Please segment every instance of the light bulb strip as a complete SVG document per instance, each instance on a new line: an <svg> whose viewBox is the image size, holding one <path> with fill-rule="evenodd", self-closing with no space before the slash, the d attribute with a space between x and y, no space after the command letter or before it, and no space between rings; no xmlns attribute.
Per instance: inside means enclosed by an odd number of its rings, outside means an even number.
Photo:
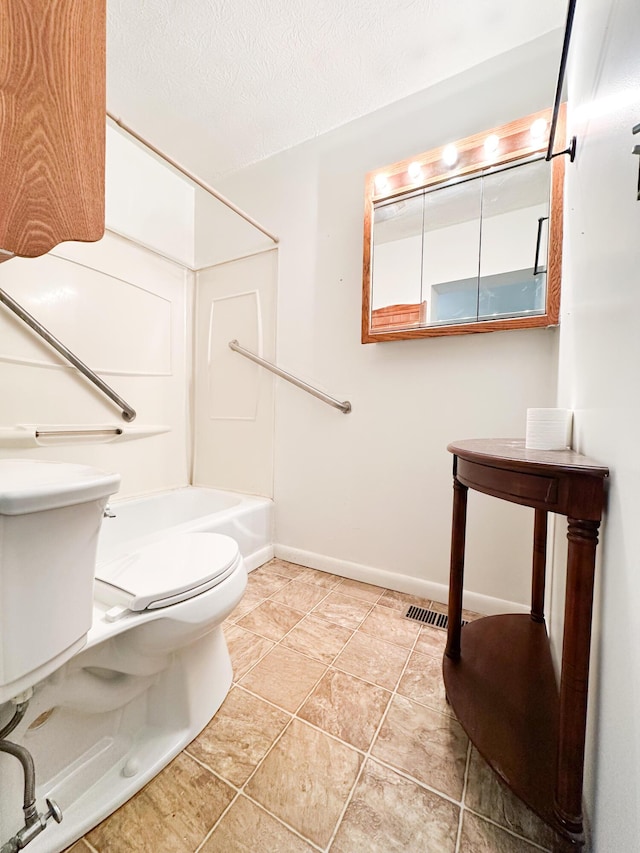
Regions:
<svg viewBox="0 0 640 853"><path fill-rule="evenodd" d="M551 109L522 118L496 130L482 133L431 150L419 156L386 167L368 174L368 197L376 201L393 197L407 191L421 188L448 179L453 175L463 176L480 168L498 165L544 150ZM531 128L535 124L537 130L542 129L542 136L532 139ZM448 162L443 160L446 152Z"/></svg>

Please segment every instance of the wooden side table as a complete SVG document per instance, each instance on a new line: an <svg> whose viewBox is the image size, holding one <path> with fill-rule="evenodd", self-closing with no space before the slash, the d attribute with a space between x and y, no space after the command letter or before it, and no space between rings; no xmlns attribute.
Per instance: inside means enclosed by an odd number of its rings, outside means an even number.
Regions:
<svg viewBox="0 0 640 853"><path fill-rule="evenodd" d="M447 446L454 457L454 491L448 635L443 667L444 681L449 702L473 744L507 786L557 832L557 850L574 850L584 845L582 794L595 556L608 469L573 451L538 451L525 449L523 440L464 440ZM535 509L531 613L488 617L472 622L461 631L467 493L469 488ZM544 618L544 599L548 511L568 517L568 547L565 616L560 684L558 690Z"/></svg>

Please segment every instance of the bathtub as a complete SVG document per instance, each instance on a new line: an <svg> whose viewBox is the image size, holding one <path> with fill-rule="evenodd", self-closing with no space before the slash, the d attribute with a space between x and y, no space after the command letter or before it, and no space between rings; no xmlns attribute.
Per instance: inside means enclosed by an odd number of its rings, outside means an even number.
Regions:
<svg viewBox="0 0 640 853"><path fill-rule="evenodd" d="M199 487L186 487L135 499L113 500L109 504L114 517L104 517L98 545L97 561L98 565L123 556L134 549L151 543L170 534L197 532L214 532L228 535L237 541L248 572L273 558L273 502L267 498L246 496L238 493Z"/></svg>

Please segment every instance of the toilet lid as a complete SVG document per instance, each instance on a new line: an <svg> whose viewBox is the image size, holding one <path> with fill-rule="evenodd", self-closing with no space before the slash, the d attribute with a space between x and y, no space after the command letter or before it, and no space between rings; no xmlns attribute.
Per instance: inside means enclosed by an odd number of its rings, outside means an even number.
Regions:
<svg viewBox="0 0 640 853"><path fill-rule="evenodd" d="M152 544L136 550L123 557L96 567L96 581L99 588L99 596L108 603L122 605L133 611L139 611L161 607L188 599L210 588L225 579L234 569L239 559L239 548L234 539L224 535L204 532L167 536Z"/></svg>

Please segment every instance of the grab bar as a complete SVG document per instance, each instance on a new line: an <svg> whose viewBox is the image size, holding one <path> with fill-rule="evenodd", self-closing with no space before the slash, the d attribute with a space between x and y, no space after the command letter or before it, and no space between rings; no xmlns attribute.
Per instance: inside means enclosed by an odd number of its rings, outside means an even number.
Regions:
<svg viewBox="0 0 640 853"><path fill-rule="evenodd" d="M230 349L240 354L278 376L288 381L294 385L335 408L339 409L345 414L351 412L352 408L350 401L341 402L280 368L274 364L258 356L241 346L237 340L232 340L229 344Z"/></svg>
<svg viewBox="0 0 640 853"><path fill-rule="evenodd" d="M0 287L0 302L2 302L28 326L41 337L54 349L74 366L102 392L122 409L122 418L127 422L132 422L136 416L136 411L120 397L117 393L38 321Z"/></svg>

